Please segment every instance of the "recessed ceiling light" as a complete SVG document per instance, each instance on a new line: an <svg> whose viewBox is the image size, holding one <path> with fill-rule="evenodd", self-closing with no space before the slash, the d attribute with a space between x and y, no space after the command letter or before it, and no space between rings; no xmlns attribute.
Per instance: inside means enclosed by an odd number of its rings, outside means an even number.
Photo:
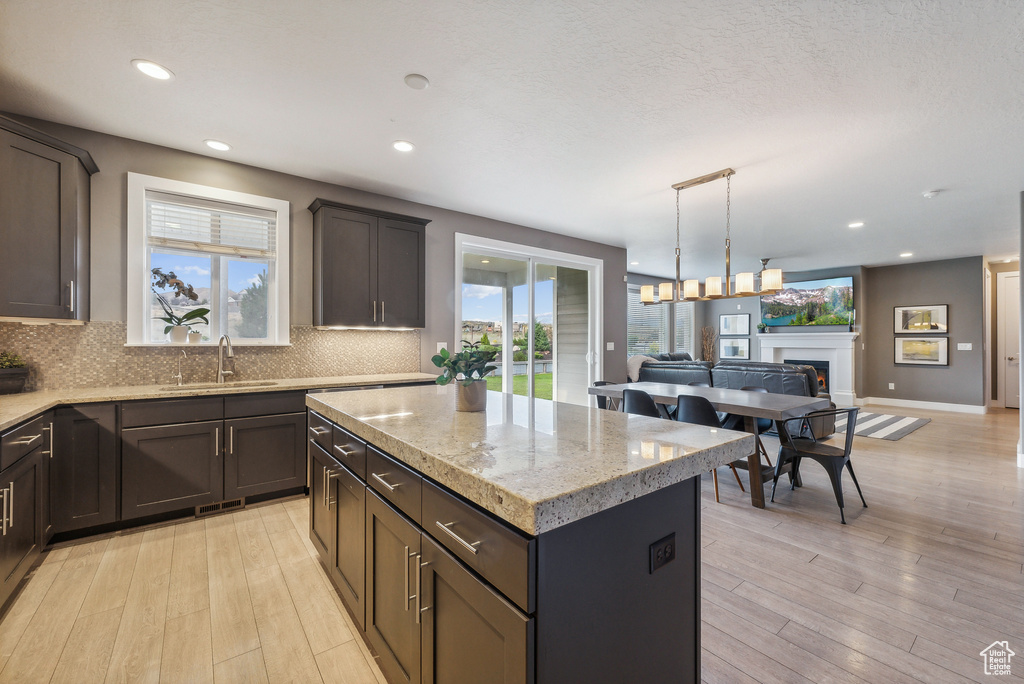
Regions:
<svg viewBox="0 0 1024 684"><path fill-rule="evenodd" d="M204 141L207 146L215 150L220 151L227 151L231 150L231 146L228 144L221 141L210 139Z"/></svg>
<svg viewBox="0 0 1024 684"><path fill-rule="evenodd" d="M912 252L904 252L899 255L902 258L908 258L914 255L913 254Z"/></svg>
<svg viewBox="0 0 1024 684"><path fill-rule="evenodd" d="M167 68L153 62L147 60L135 59L130 63L144 74L158 80L169 80L173 78L173 73Z"/></svg>
<svg viewBox="0 0 1024 684"><path fill-rule="evenodd" d="M943 190L939 189L932 190L926 191L922 193L922 196L927 199L932 199L936 197Z"/></svg>
<svg viewBox="0 0 1024 684"><path fill-rule="evenodd" d="M481 264L486 264L490 263L490 260L488 259L482 259L481 262Z"/></svg>
<svg viewBox="0 0 1024 684"><path fill-rule="evenodd" d="M429 81L425 76L418 74L412 73L405 76L404 80L407 86L413 89L420 90L426 89L429 85Z"/></svg>
<svg viewBox="0 0 1024 684"><path fill-rule="evenodd" d="M859 221L857 222L853 222L849 224L848 223L848 228L854 229L863 227L865 225L863 221Z"/></svg>
<svg viewBox="0 0 1024 684"><path fill-rule="evenodd" d="M414 145L410 142L402 140L398 140L393 143L393 147L397 150L403 152L410 152L414 149Z"/></svg>
<svg viewBox="0 0 1024 684"><path fill-rule="evenodd" d="M631 260L630 265L634 266L639 265L640 262L638 261L632 261Z"/></svg>

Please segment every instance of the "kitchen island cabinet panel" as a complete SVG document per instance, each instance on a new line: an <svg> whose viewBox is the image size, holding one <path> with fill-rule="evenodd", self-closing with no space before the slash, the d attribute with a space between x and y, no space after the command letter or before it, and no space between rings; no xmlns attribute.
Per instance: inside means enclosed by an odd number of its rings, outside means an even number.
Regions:
<svg viewBox="0 0 1024 684"><path fill-rule="evenodd" d="M533 640L534 619L524 615L465 568L425 534L422 538L421 634L422 684L440 684L446 682L486 682L498 684L521 684L534 681Z"/></svg>
<svg viewBox="0 0 1024 684"><path fill-rule="evenodd" d="M362 481L345 467L337 464L329 481L330 503L334 506L335 544L334 562L329 567L332 580L360 629L365 629L365 510L366 488Z"/></svg>
<svg viewBox="0 0 1024 684"><path fill-rule="evenodd" d="M231 499L302 487L306 482L305 472L306 466L305 449L306 413L233 419L225 421L228 442L224 463L224 499Z"/></svg>
<svg viewBox="0 0 1024 684"><path fill-rule="evenodd" d="M420 684L420 649L419 600L415 595L420 577L420 533L414 524L394 509L372 490L367 490L366 501L366 632L368 640L380 657L381 670L392 684Z"/></svg>
<svg viewBox="0 0 1024 684"><path fill-rule="evenodd" d="M329 503L329 475L335 465L331 457L314 440L309 439L309 462L310 540L326 568L333 567L336 552L335 537L335 516Z"/></svg>
<svg viewBox="0 0 1024 684"><path fill-rule="evenodd" d="M222 421L193 423L122 430L122 520L175 511L220 501L223 492Z"/></svg>
<svg viewBox="0 0 1024 684"><path fill-rule="evenodd" d="M50 474L51 508L55 532L60 533L115 522L117 518L117 482L119 443L116 427L117 404L97 404L57 409L54 423L55 439Z"/></svg>
<svg viewBox="0 0 1024 684"><path fill-rule="evenodd" d="M0 496L3 502L2 536L0 536L0 604L5 603L35 561L41 550L42 527L41 506L44 448L40 445L13 465L0 472Z"/></svg>

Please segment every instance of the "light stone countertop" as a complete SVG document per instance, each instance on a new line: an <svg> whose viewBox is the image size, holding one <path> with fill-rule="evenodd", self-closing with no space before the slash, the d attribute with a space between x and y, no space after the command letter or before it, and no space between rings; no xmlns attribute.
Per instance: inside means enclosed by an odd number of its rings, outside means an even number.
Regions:
<svg viewBox="0 0 1024 684"><path fill-rule="evenodd" d="M56 390L45 390L0 396L0 431L4 431L49 409L61 405L149 399L160 399L231 394L351 387L433 381L437 375L422 373L400 373L394 374L256 380L236 383L228 382L220 385L202 384L196 386L184 385L171 391L164 391L160 388L172 387L171 383L155 385L103 387Z"/></svg>
<svg viewBox="0 0 1024 684"><path fill-rule="evenodd" d="M308 395L307 406L391 455L527 533L537 535L745 457L754 449L754 437L749 434L700 426L489 391L487 412L471 413L455 412L455 387L437 385Z"/></svg>

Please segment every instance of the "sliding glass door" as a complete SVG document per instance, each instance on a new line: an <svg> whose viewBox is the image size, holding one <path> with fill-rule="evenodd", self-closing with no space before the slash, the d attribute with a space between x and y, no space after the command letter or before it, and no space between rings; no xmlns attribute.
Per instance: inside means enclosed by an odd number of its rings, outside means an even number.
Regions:
<svg viewBox="0 0 1024 684"><path fill-rule="evenodd" d="M459 322L458 339L485 345L496 350L499 369L488 381L489 389L527 396L587 405L587 388L600 374L600 356L597 352L601 331L599 311L601 261L469 236L457 235L457 318Z"/></svg>

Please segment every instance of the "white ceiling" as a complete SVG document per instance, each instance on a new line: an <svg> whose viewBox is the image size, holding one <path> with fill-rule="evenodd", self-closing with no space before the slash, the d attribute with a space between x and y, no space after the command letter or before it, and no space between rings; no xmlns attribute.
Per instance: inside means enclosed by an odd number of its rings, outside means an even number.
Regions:
<svg viewBox="0 0 1024 684"><path fill-rule="evenodd" d="M0 0L0 110L215 156L201 142L212 137L232 143L231 160L625 247L638 272L671 274L675 224L673 183L733 166L733 270L754 270L763 255L785 270L898 263L900 251L912 251L912 262L978 254L1003 256L1019 252L1020 192L1024 187L1024 15L1019 0L631 1L618 2L465 0L414 1L146 0ZM682 192L684 275L703 276L722 270L725 184L719 181ZM152 59L177 74L169 83L150 80L129 66L133 58ZM406 87L402 77L412 72L427 75L432 85L421 92ZM417 144L411 155L390 148L396 138ZM867 224L857 231L845 227L857 219ZM930 201L921 192L943 189Z"/></svg>

